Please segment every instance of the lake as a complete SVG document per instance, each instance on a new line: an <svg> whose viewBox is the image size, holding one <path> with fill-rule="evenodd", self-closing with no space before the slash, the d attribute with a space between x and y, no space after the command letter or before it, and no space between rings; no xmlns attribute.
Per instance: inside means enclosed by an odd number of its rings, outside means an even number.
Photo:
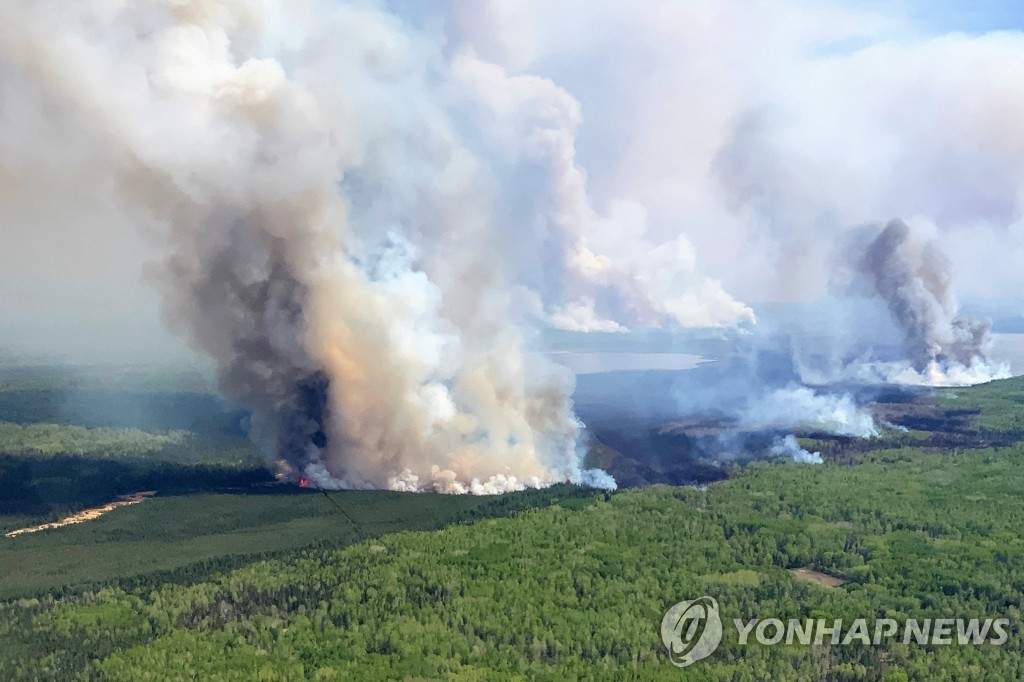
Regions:
<svg viewBox="0 0 1024 682"><path fill-rule="evenodd" d="M618 371L643 371L654 370L665 371L690 370L705 362L710 362L714 360L697 354L683 353L602 352L587 351L557 351L546 353L554 361L572 370L576 375Z"/></svg>

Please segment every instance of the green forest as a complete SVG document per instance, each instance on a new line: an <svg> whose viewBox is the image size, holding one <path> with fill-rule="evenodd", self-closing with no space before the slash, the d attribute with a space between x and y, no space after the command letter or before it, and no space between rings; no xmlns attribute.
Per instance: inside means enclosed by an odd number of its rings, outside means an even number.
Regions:
<svg viewBox="0 0 1024 682"><path fill-rule="evenodd" d="M1020 611L1024 576L1024 444L1014 443L1023 397L1019 379L941 393L928 410L951 409L965 432L979 435L974 445L946 446L941 433L918 429L879 447L814 466L764 460L733 468L729 479L706 486L659 486L605 493L569 485L490 498L349 491L326 494L259 482L222 481L191 492L185 485L82 525L0 540L0 679L7 680L717 680L1024 680ZM778 645L740 644L732 619L972 618L1009 618L1008 640L1001 645ZM215 443L186 423L167 430L62 432L39 426L40 444L29 443L32 429L0 428L20 446L0 446L0 462L55 462L54 443L77 442L83 452L109 448L110 455L67 455L68 462L130 464L119 443L135 442L152 450L132 466L169 466L184 442ZM705 595L717 599L725 624L723 644L712 656L682 671L670 664L659 632L662 616L673 603ZM37 513L20 509L0 518L4 529L55 516L55 507ZM808 582L793 573L802 567L845 581L837 588ZM249 465L226 457L217 466L235 476ZM1007 443L984 446L999 432ZM90 429L129 428L95 424Z"/></svg>

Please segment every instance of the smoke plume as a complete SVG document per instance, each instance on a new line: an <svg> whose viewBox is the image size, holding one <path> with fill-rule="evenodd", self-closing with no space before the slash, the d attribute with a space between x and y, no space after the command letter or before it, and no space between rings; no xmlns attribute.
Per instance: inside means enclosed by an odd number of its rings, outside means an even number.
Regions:
<svg viewBox="0 0 1024 682"><path fill-rule="evenodd" d="M800 447L795 437L791 433L775 442L771 449L771 454L779 456L790 456L794 462L812 464L822 464L823 460L820 452L810 452Z"/></svg>
<svg viewBox="0 0 1024 682"><path fill-rule="evenodd" d="M740 414L738 421L741 426L748 429L795 429L866 438L878 435L878 430L872 416L855 402L851 395L820 394L807 387L799 386L791 386L770 391L752 400Z"/></svg>
<svg viewBox="0 0 1024 682"><path fill-rule="evenodd" d="M319 486L489 493L568 481L613 487L609 476L580 470L578 440L581 426L571 410L572 376L529 352L532 323L560 315L579 320L602 294L607 313L634 319L684 318L677 306L660 303L662 284L628 260L621 266L586 246L594 214L571 152L574 124L573 101L549 81L509 75L466 52L453 55L376 4L356 3L332 7L247 0L156 0L139 4L14 0L6 5L0 33L0 75L5 89L61 134L52 155L98 181L95 202L113 206L124 221L140 225L167 256L151 275L163 292L165 318L172 328L215 361L221 392L253 410L253 434L286 478L306 477ZM4 135L4 174L45 162L46 131L26 128L23 136ZM527 173L537 163L550 170L532 205L504 195L503 173ZM719 295L733 311L714 320L725 324L750 313ZM544 269L535 254L542 253L558 267ZM37 179L27 172L16 179L27 186ZM560 290L579 290L559 300Z"/></svg>
<svg viewBox="0 0 1024 682"><path fill-rule="evenodd" d="M829 252L849 227L886 215L913 215L936 226L934 245L898 225L862 244L849 268L862 292L884 302L904 337L902 363L833 345L829 353L848 375L921 383L969 383L1002 375L985 357L987 328L958 314L941 243L978 294L1008 296L1020 293L1020 269L991 267L1024 253L1020 185L1024 156L1019 120L1024 42L1019 33L930 35L881 10L783 0L768 7L732 0L709 2L592 3L588 1L268 0L5 0L0 30L0 221L6 245L54 243L122 244L105 233L138 229L160 255L148 275L160 292L166 325L214 361L222 392L253 410L253 435L288 479L303 476L322 486L489 492L566 481L609 481L579 466L581 426L572 411L573 376L532 352L539 327L607 333L662 326L727 327L754 323L754 310L736 298L792 302L824 296L830 276ZM50 270L102 270L125 255L82 252ZM2 296L0 318L37 316L38 297ZM776 395L782 412L806 407L813 416L845 410L822 397L809 407ZM874 337L889 324L853 323ZM27 258L0 254L4 272ZM867 421L849 416L850 428L868 432ZM70 273L64 289L86 279Z"/></svg>
<svg viewBox="0 0 1024 682"><path fill-rule="evenodd" d="M903 337L903 349L913 371L896 375L905 382L936 384L976 383L1007 375L1005 368L992 368L986 355L989 344L989 323L959 315L957 302L952 289L953 278L950 263L933 240L915 237L907 223L894 218L859 252L855 251L855 266L864 294L877 297L884 303Z"/></svg>

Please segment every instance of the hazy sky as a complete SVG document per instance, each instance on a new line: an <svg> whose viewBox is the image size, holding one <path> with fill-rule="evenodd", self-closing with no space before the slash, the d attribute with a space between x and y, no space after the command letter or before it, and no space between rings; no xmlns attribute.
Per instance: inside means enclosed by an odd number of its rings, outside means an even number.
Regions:
<svg viewBox="0 0 1024 682"><path fill-rule="evenodd" d="M507 201L528 206L562 202L560 211L587 225L588 250L570 254L579 270L569 284L540 267L522 270L522 281L538 293L540 314L555 324L603 329L646 324L739 323L760 300L813 300L827 291L834 248L849 227L899 216L936 238L953 262L960 297L1017 298L1024 285L1024 127L1024 5L1018 2L720 2L544 0L395 1L383 4L457 73L454 81L472 90L485 124L471 135L492 135L498 152L511 154L538 118L559 139L525 165L510 156L495 163L492 176L513 189ZM162 261L163 248L121 209L102 168L106 142L62 113L61 98L34 94L10 45L0 33L0 347L36 356L121 359L179 357L184 347L162 330L157 291L142 281L146 265ZM528 233L534 216L524 209L504 217L525 236L501 248L531 254L542 265L552 246ZM487 88L520 75L534 78L516 95ZM600 264L610 254L619 259L612 269ZM372 98L352 106L375 106Z"/></svg>

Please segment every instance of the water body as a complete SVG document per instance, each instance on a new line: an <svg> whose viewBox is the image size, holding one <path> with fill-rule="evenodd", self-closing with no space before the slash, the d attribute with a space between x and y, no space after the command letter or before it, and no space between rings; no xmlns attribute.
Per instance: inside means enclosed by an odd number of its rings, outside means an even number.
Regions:
<svg viewBox="0 0 1024 682"><path fill-rule="evenodd" d="M701 355L689 353L602 352L598 351L556 351L546 354L554 361L572 370L577 375L624 371L674 371L691 370L703 364L714 360Z"/></svg>
<svg viewBox="0 0 1024 682"><path fill-rule="evenodd" d="M549 351L545 354L556 362L571 369L576 375L582 375L624 371L679 371L692 370L707 363L714 362L719 358L694 353L668 352L590 351L567 350L563 351ZM990 360L995 363L1008 365L1014 376L1024 375L1024 333L998 333L992 335L992 346L989 353Z"/></svg>

